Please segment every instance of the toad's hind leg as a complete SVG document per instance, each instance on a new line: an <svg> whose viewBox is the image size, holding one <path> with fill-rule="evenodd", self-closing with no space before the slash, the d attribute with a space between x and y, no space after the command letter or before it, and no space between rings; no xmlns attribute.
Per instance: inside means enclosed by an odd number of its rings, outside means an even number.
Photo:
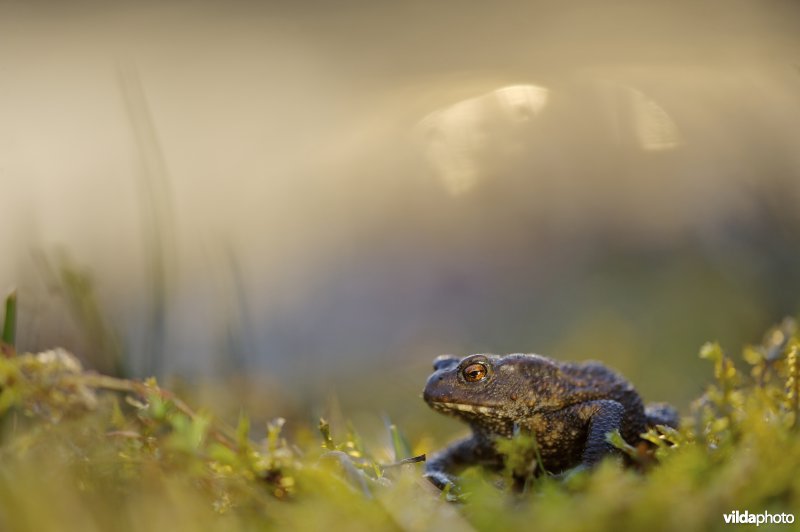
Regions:
<svg viewBox="0 0 800 532"><path fill-rule="evenodd" d="M581 465L586 466L592 466L608 455L617 453L616 448L607 440L607 434L616 430L620 429L625 410L621 403L611 400L598 400L585 403L581 405L582 413L588 420L588 432Z"/></svg>
<svg viewBox="0 0 800 532"><path fill-rule="evenodd" d="M645 409L646 423L649 428L656 425L664 425L677 429L679 426L679 413L674 407L666 403L649 403Z"/></svg>

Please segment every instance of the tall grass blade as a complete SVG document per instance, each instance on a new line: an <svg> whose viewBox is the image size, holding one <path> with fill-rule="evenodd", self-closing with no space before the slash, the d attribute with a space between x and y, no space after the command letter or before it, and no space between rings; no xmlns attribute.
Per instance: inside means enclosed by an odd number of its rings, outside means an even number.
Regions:
<svg viewBox="0 0 800 532"><path fill-rule="evenodd" d="M167 328L167 311L169 268L171 253L175 248L173 210L167 168L150 109L137 69L132 62L125 62L118 65L120 85L142 162L142 170L139 181L141 214L149 294L149 305L148 322L145 332L143 359L145 373L159 375L163 369Z"/></svg>
<svg viewBox="0 0 800 532"><path fill-rule="evenodd" d="M15 289L7 296L5 304L5 313L2 334L2 342L13 350L15 346L16 340L17 302L17 295Z"/></svg>

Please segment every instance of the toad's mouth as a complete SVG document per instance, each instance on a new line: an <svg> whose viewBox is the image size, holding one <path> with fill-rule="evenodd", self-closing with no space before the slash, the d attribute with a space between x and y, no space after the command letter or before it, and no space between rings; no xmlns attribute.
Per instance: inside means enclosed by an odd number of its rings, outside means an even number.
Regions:
<svg viewBox="0 0 800 532"><path fill-rule="evenodd" d="M467 404L441 401L429 401L429 405L433 408L445 412L463 412L475 414L482 414L487 415L493 413L496 409L486 406L471 405Z"/></svg>

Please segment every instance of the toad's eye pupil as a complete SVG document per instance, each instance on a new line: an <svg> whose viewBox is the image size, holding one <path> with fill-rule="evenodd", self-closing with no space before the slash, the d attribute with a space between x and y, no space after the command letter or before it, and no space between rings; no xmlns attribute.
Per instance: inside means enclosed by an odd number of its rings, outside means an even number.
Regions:
<svg viewBox="0 0 800 532"><path fill-rule="evenodd" d="M468 382L477 382L485 378L487 374L487 369L485 365L480 363L474 363L466 367L462 372L465 380Z"/></svg>

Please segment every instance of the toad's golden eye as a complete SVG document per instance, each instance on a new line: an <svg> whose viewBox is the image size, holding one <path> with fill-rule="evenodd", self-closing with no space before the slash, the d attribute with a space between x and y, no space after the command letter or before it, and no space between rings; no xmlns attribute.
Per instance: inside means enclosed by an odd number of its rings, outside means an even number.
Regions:
<svg viewBox="0 0 800 532"><path fill-rule="evenodd" d="M468 382L477 382L483 380L487 375L487 369L485 365L481 363L474 363L469 365L463 369L462 374L464 378Z"/></svg>

